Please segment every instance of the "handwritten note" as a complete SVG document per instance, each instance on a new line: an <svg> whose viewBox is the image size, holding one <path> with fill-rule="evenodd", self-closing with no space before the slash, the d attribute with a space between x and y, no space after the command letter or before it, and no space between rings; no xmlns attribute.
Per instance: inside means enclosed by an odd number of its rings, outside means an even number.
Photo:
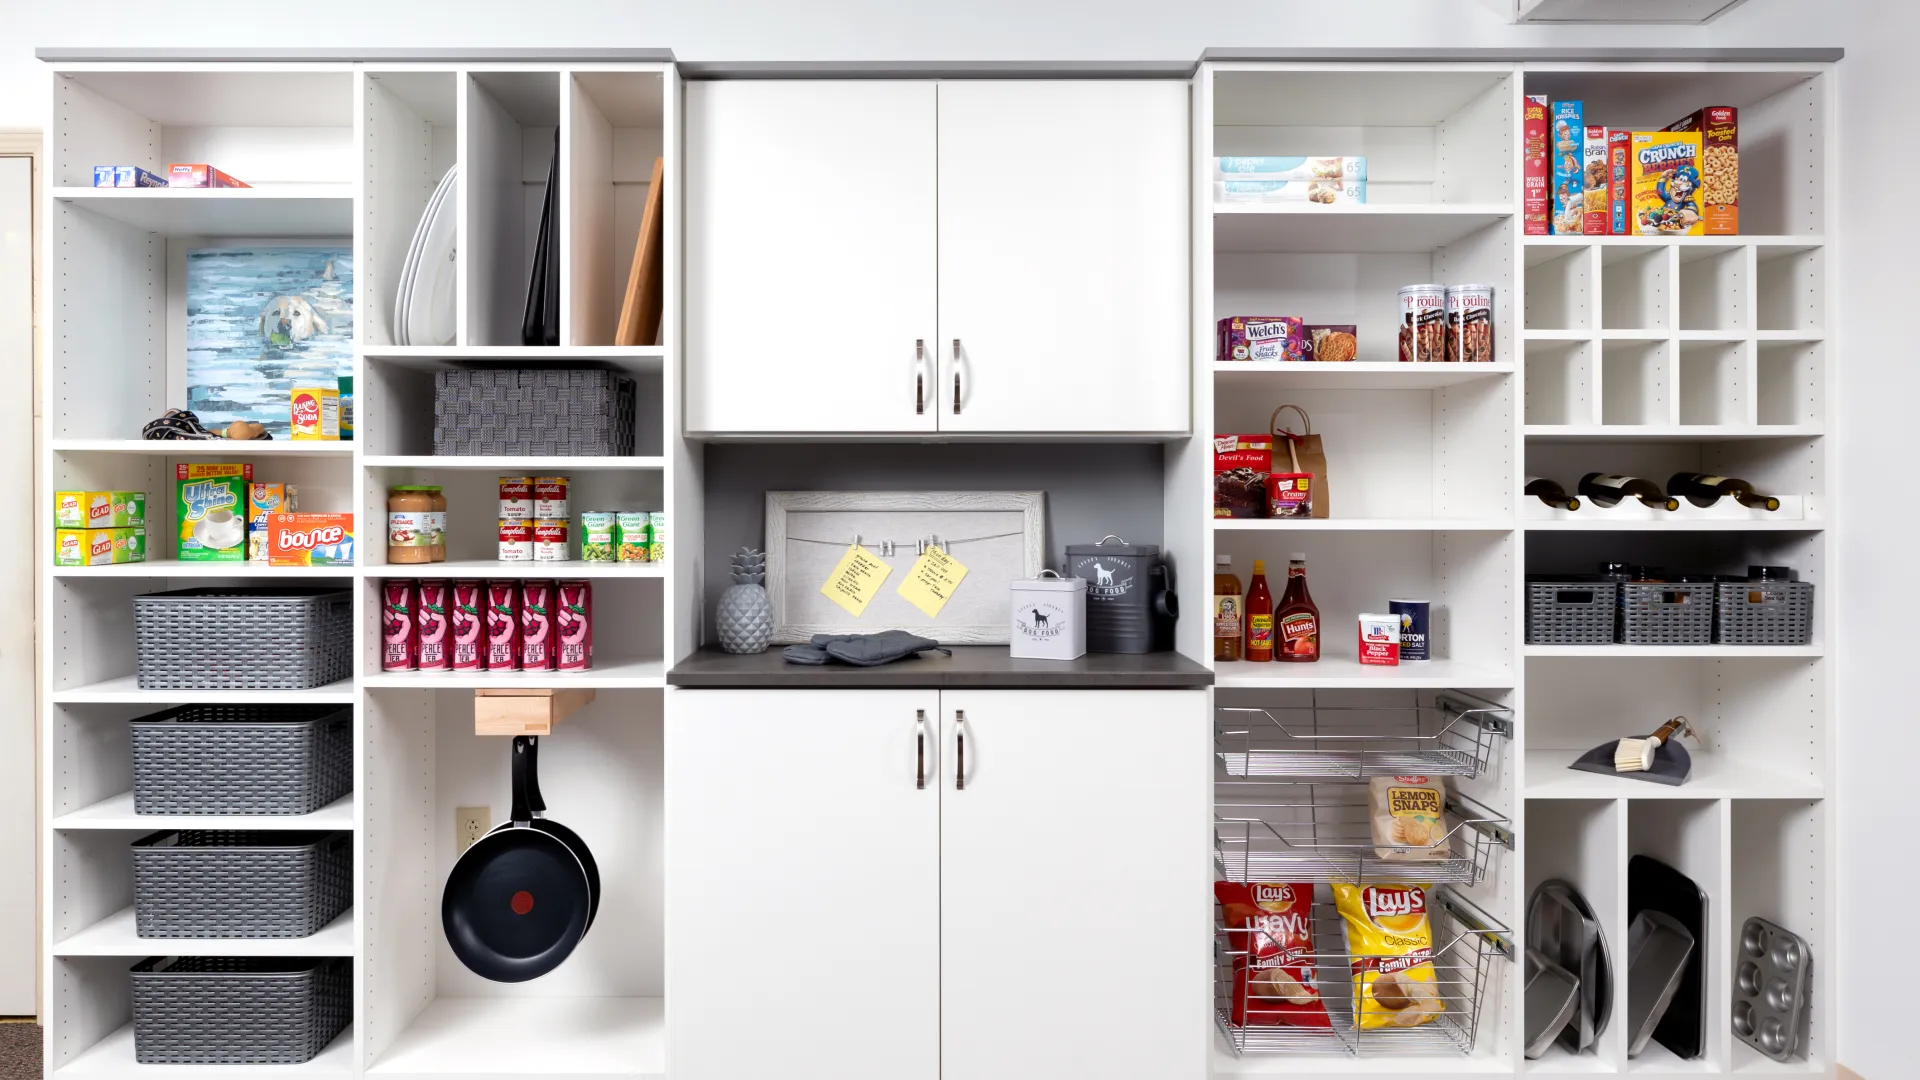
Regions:
<svg viewBox="0 0 1920 1080"><path fill-rule="evenodd" d="M910 569L896 591L930 618L936 617L951 597L968 572L968 568L938 547L929 547Z"/></svg>
<svg viewBox="0 0 1920 1080"><path fill-rule="evenodd" d="M820 591L854 617L860 617L893 569L863 546L851 545L843 557L830 573Z"/></svg>

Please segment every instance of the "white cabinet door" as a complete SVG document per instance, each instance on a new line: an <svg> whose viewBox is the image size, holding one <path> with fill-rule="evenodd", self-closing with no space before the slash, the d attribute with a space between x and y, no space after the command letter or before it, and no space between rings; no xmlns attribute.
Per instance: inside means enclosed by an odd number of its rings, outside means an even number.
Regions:
<svg viewBox="0 0 1920 1080"><path fill-rule="evenodd" d="M686 427L695 433L878 433L934 431L936 219L935 87L932 82L722 81L688 83L685 185Z"/></svg>
<svg viewBox="0 0 1920 1080"><path fill-rule="evenodd" d="M1187 432L1190 428L1190 298L1189 91L1181 81L963 81L939 85L939 281L940 427L954 432Z"/></svg>
<svg viewBox="0 0 1920 1080"><path fill-rule="evenodd" d="M1162 1080L1203 1075L1210 1035L1211 877L1208 834L1211 754L1204 691L942 691L944 765L941 772L942 1079L957 1080L1082 1076L1116 1080Z"/></svg>
<svg viewBox="0 0 1920 1080"><path fill-rule="evenodd" d="M669 692L665 735L666 941L670 1071L675 1080L738 1080L776 1076L798 1080L936 1080L939 1074L939 795L936 771L937 691L685 691ZM926 786L916 787L918 748L924 745Z"/></svg>

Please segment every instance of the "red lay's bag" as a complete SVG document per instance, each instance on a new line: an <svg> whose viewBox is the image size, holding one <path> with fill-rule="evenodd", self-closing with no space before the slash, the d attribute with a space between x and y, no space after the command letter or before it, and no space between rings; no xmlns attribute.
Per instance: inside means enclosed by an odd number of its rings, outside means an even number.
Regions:
<svg viewBox="0 0 1920 1080"><path fill-rule="evenodd" d="M1312 883L1247 883L1215 882L1216 899L1222 905L1230 948L1235 952L1230 1023L1239 1026L1331 1027L1330 1017L1317 987L1312 931Z"/></svg>

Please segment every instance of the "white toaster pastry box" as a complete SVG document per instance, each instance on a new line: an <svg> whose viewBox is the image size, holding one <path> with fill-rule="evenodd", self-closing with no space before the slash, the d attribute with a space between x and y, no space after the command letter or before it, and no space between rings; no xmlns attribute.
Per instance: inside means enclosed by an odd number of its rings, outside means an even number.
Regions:
<svg viewBox="0 0 1920 1080"><path fill-rule="evenodd" d="M1085 654L1087 581L1072 577L1062 578L1050 570L1043 570L1038 578L1012 581L1010 585L1011 605L1010 656L1014 658L1073 660Z"/></svg>

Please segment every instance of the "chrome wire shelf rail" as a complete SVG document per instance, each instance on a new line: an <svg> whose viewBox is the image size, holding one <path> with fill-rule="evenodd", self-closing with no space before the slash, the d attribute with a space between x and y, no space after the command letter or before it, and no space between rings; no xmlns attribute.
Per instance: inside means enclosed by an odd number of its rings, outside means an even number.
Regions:
<svg viewBox="0 0 1920 1080"><path fill-rule="evenodd" d="M1445 807L1454 824L1445 836L1428 846L1382 844L1373 838L1367 787L1361 785L1260 783L1250 785L1258 797L1243 801L1221 801L1217 788L1214 830L1216 866L1225 879L1237 882L1417 882L1471 885L1482 881L1495 848L1514 848L1511 819L1458 792L1449 793Z"/></svg>
<svg viewBox="0 0 1920 1080"><path fill-rule="evenodd" d="M1309 705L1268 707L1216 707L1215 748L1221 770L1229 777L1287 779L1361 779L1377 776L1410 774L1476 777L1491 765L1496 749L1512 738L1512 709L1451 690L1422 705L1417 696L1408 706L1340 706L1320 704L1317 694Z"/></svg>
<svg viewBox="0 0 1920 1080"><path fill-rule="evenodd" d="M1216 1022L1236 1055L1280 1053L1368 1056L1471 1054L1494 958L1512 959L1514 952L1509 930L1451 890L1440 886L1429 891L1429 924L1435 946L1432 951L1433 987L1445 1008L1429 1022L1412 1026L1393 1024L1362 1030L1355 1025L1355 1004L1361 992L1361 972L1384 958L1358 955L1327 946L1346 941L1341 917L1331 903L1315 904L1312 913L1314 952L1308 957L1292 957L1289 964L1311 959L1317 989L1330 1017L1330 1027L1306 1027L1256 1021L1300 1013L1271 1007L1283 1000L1261 991L1258 979L1236 980L1236 968L1249 965L1258 969L1257 955L1279 944L1261 931L1228 927L1224 910L1217 912L1214 973ZM1257 1020L1253 1023L1234 1023L1235 1018Z"/></svg>

